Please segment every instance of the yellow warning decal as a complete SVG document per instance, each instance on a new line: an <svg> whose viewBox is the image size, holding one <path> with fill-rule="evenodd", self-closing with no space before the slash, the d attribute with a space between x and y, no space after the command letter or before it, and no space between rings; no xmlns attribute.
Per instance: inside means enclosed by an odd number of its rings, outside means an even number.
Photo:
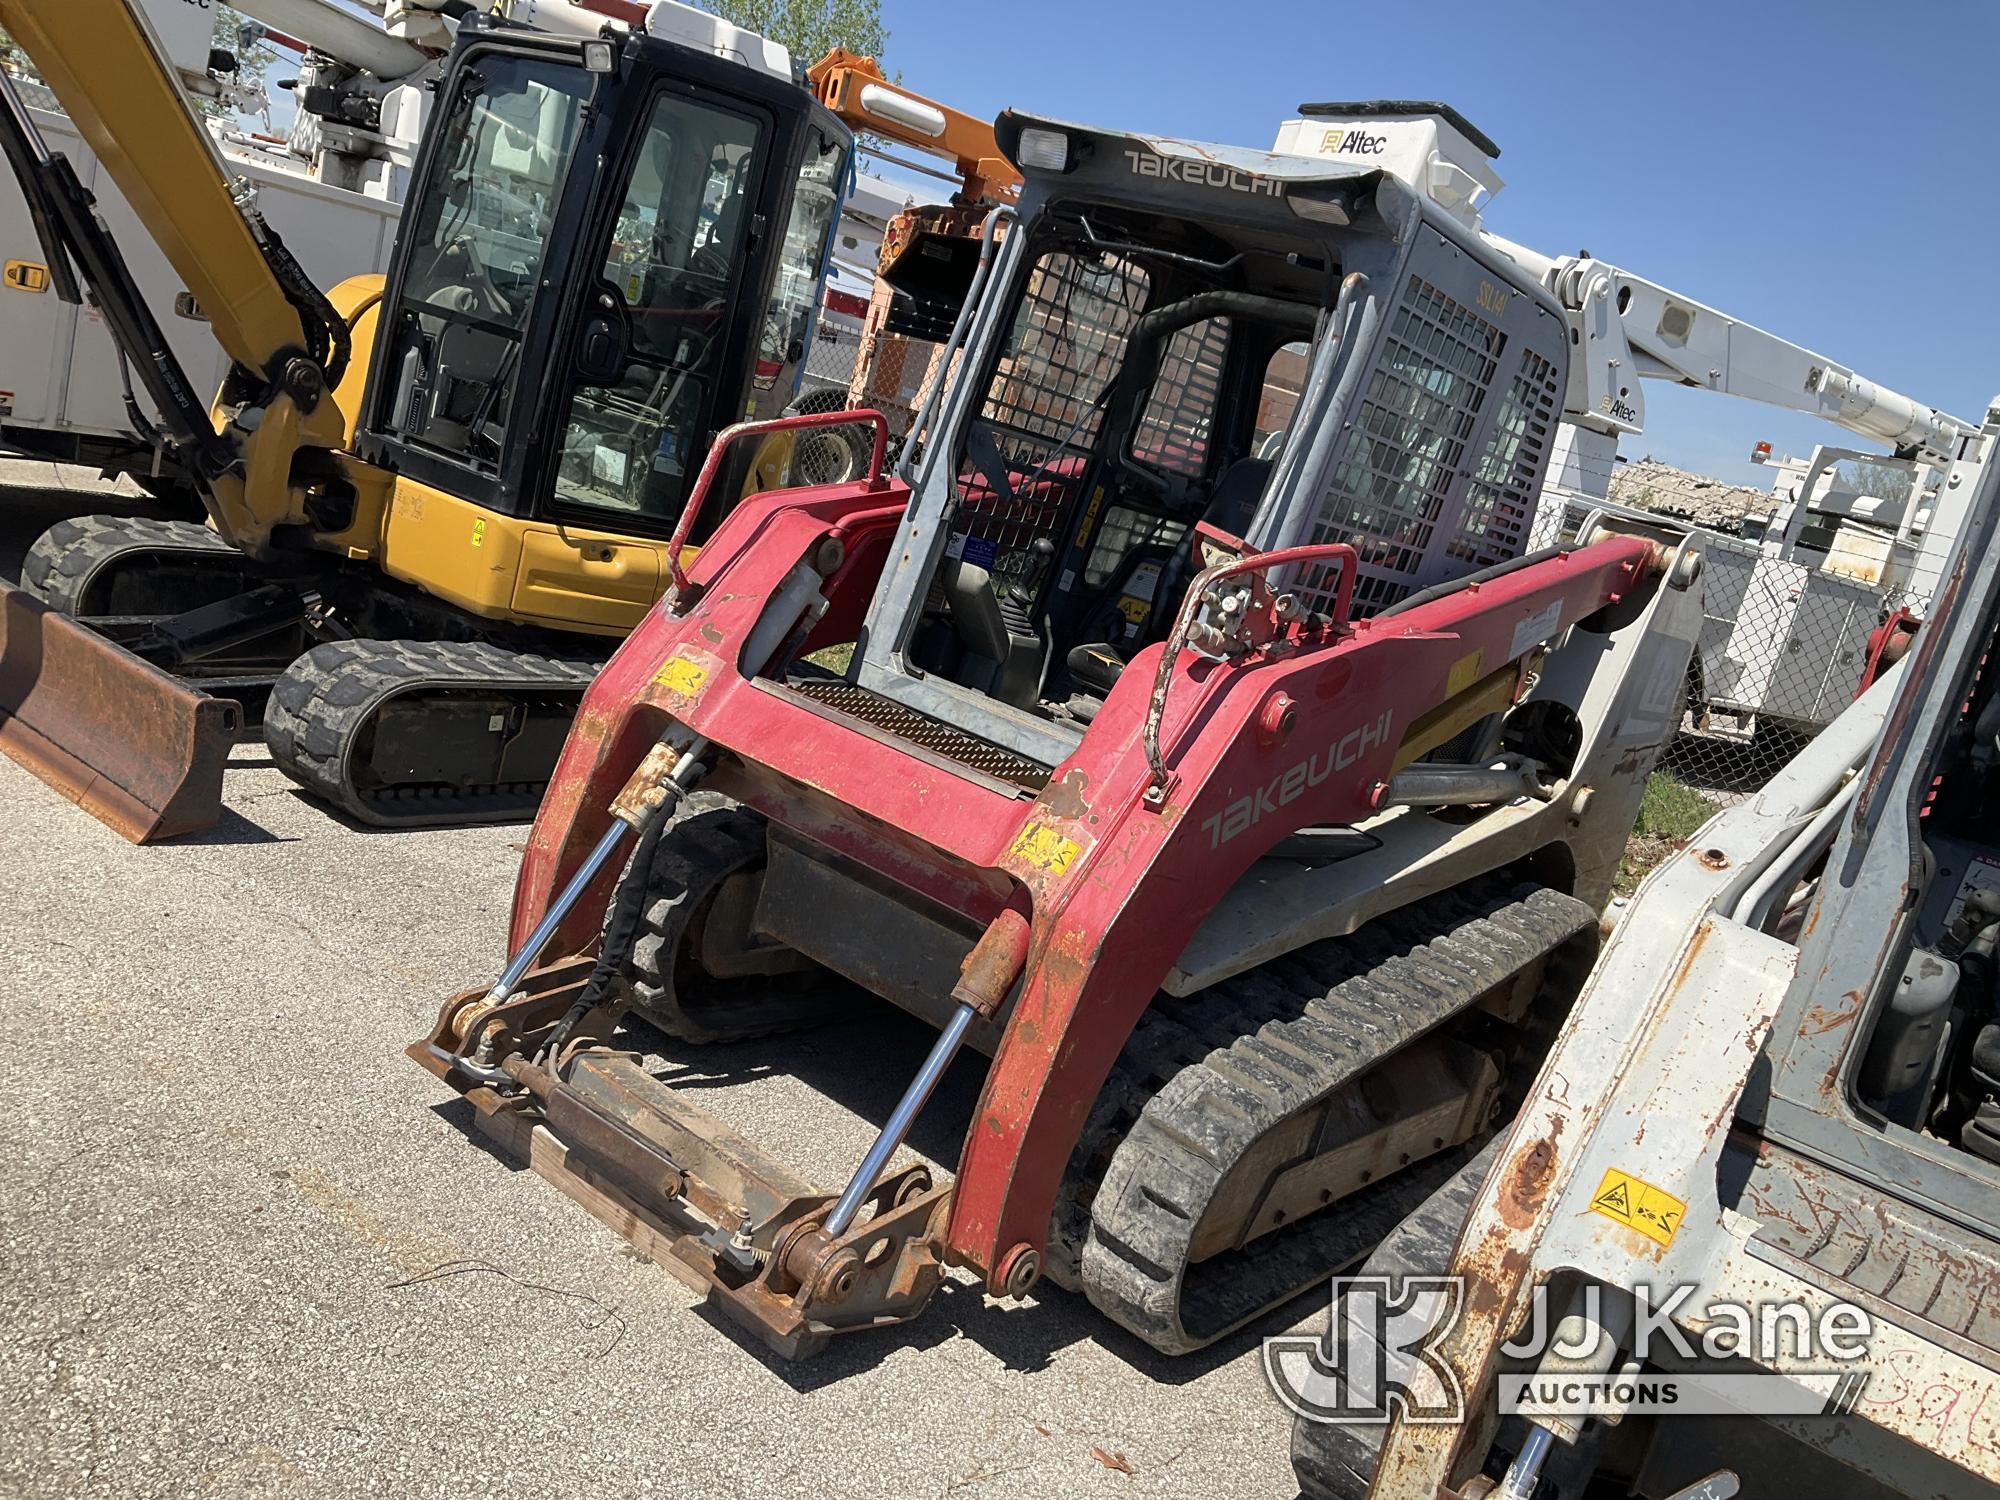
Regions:
<svg viewBox="0 0 2000 1500"><path fill-rule="evenodd" d="M1672 1243L1686 1210L1685 1203L1673 1195L1619 1169L1607 1169L1591 1201L1591 1210L1644 1235L1664 1247Z"/></svg>
<svg viewBox="0 0 2000 1500"><path fill-rule="evenodd" d="M710 673L706 667L682 657L669 658L653 677L654 684L680 696L691 699L697 695L708 680Z"/></svg>
<svg viewBox="0 0 2000 1500"><path fill-rule="evenodd" d="M0 272L0 281L12 289L32 293L46 292L50 284L50 273L47 267L41 263L22 260L8 260Z"/></svg>
<svg viewBox="0 0 2000 1500"><path fill-rule="evenodd" d="M1482 652L1476 650L1456 660L1449 669L1447 681L1447 695L1454 696L1471 687L1480 680L1483 660Z"/></svg>
<svg viewBox="0 0 2000 1500"><path fill-rule="evenodd" d="M1066 837L1053 827L1042 824L1028 824L1013 841L1010 852L1026 864L1053 874L1063 874L1081 849L1079 842Z"/></svg>
<svg viewBox="0 0 2000 1500"><path fill-rule="evenodd" d="M483 547L484 538L486 533L486 522L483 518L474 520L471 532L471 545L476 548Z"/></svg>
<svg viewBox="0 0 2000 1500"><path fill-rule="evenodd" d="M1082 549L1088 540L1100 510L1105 494L1104 485L1099 485L1094 491L1078 528L1073 546L1078 549Z"/></svg>

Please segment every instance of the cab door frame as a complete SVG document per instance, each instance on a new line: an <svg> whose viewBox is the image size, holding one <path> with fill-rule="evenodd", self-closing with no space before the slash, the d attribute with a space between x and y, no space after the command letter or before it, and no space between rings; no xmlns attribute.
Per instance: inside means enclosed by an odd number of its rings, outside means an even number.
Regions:
<svg viewBox="0 0 2000 1500"><path fill-rule="evenodd" d="M627 49L629 72L618 108L620 155L607 171L602 154L589 203L577 203L570 252L570 295L563 299L528 422L544 439L522 453L516 513L556 523L663 538L672 533L679 514L656 516L561 500L555 491L571 403L580 383L574 377L577 353L627 189L640 160L657 104L673 96L749 119L760 133L759 159L753 163L738 268L726 288L722 324L716 336L721 353L690 441L689 481L719 429L739 419L757 358L756 340L745 336L746 324L754 329L769 301L776 265L777 216L773 207L791 181L803 140L803 108L793 111L794 119L741 84L764 77L747 68L651 38ZM710 70L727 70L719 80Z"/></svg>

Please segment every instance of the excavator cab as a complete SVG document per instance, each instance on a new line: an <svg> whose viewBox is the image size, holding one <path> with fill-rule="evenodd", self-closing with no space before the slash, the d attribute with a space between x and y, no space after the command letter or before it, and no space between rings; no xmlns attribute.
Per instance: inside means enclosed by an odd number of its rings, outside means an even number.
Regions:
<svg viewBox="0 0 2000 1500"><path fill-rule="evenodd" d="M0 140L36 217L59 292L89 291L153 407L159 436L203 476L213 528L113 515L60 522L29 549L21 590L0 594L0 744L136 840L189 832L219 819L221 768L238 730L260 724L278 767L353 819L389 826L519 819L538 802L571 713L611 641L638 623L669 582L675 528L702 457L718 429L783 409L796 385L854 147L851 130L796 79L781 49L730 44L720 21L693 11L674 19L691 43L633 30L561 38L471 12L464 16L416 166L389 273L316 289L230 178L140 13L123 3L90 10L54 0L0 0L0 21L21 42L206 315L233 367L212 408L180 370L89 194L0 82Z"/></svg>
<svg viewBox="0 0 2000 1500"><path fill-rule="evenodd" d="M852 133L789 78L641 35L576 42L510 28L465 26L417 167L384 296L380 354L371 373L357 451L377 464L504 514L663 536L671 532L711 434L737 419L774 415L789 399L810 329L819 272L848 173Z"/></svg>

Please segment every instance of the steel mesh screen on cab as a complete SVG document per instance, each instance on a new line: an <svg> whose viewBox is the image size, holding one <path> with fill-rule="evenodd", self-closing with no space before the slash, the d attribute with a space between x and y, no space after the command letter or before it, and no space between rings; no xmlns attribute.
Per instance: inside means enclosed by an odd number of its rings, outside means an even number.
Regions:
<svg viewBox="0 0 2000 1500"><path fill-rule="evenodd" d="M1368 616L1428 585L1522 553L1532 514L1532 483L1548 444L1554 413L1553 364L1526 350L1466 486L1455 485L1468 463L1468 446L1498 371L1505 339L1498 327L1420 277L1412 276L1393 315L1382 358L1370 375L1356 420L1334 463L1331 483L1303 540L1352 543L1361 555L1353 613ZM1315 609L1330 606L1336 576L1332 569L1311 569L1298 587ZM1464 491L1453 515L1447 513L1455 487Z"/></svg>
<svg viewBox="0 0 2000 1500"><path fill-rule="evenodd" d="M1082 474L1104 415L1104 397L1125 359L1127 341L1143 310L1151 282L1142 267L1109 255L1098 260L1056 250L1045 255L1030 275L1027 291L979 416L992 430L1006 467L1011 496L981 473L969 457L960 476L964 498L957 526L996 556L990 565L998 576L1009 573L1006 557L1021 554L1037 536L1050 535Z"/></svg>

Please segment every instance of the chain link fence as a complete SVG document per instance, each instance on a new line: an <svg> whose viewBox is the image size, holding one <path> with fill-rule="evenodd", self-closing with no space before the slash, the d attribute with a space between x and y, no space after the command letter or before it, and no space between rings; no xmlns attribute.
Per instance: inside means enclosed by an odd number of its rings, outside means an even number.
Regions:
<svg viewBox="0 0 2000 1500"><path fill-rule="evenodd" d="M1911 591L1769 554L1760 539L1703 529L1703 626L1685 684L1678 731L1663 754L1660 768L1722 806L1755 792L1859 694L1869 663L1872 636L1900 608L1921 614L1924 600ZM1573 539L1598 500L1549 490L1539 508L1530 545L1538 548Z"/></svg>

